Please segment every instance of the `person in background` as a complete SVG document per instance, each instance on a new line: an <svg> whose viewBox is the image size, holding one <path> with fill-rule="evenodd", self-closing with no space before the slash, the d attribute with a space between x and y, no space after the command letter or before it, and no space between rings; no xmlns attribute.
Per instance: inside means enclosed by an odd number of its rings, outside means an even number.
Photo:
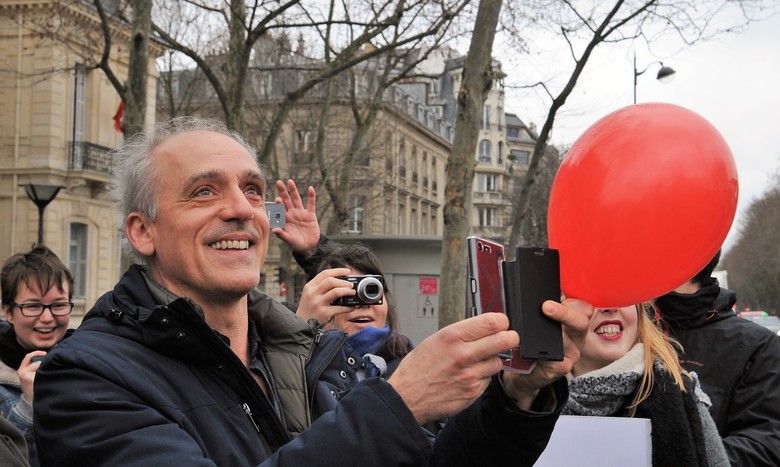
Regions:
<svg viewBox="0 0 780 467"><path fill-rule="evenodd" d="M631 417L648 418L651 422L652 458L654 466L716 466L725 467L729 465L724 448L708 410L709 401L699 388L695 374L689 374L680 367L674 347L647 316L647 310L652 308L652 302L617 308L596 309L592 317L580 358L573 366L569 379L570 397L562 413L574 415Z"/></svg>
<svg viewBox="0 0 780 467"><path fill-rule="evenodd" d="M327 364L313 360L309 366L322 368L335 374L347 374L346 378L327 378L312 386L322 394L343 394L358 381L367 377L378 376L386 379L390 377L403 359L414 347L408 337L400 333L394 300L385 280L381 262L367 246L360 244L344 244L329 242L321 242L316 254L308 262L309 280L303 290L297 312L298 316L313 321L321 330L329 330L340 338L323 339L324 342L332 341L334 352L322 352L336 356ZM355 306L333 305L334 300L356 300L354 284L344 279L346 275L361 276L367 274L380 277L371 279L373 287L382 287L378 293L371 292L372 303ZM425 426L432 434L438 432L441 424L432 422ZM337 397L333 397L333 404L319 407L320 411L335 410ZM378 301L372 299L380 297Z"/></svg>
<svg viewBox="0 0 780 467"><path fill-rule="evenodd" d="M28 252L13 255L4 263L0 272L0 287L2 291L2 308L5 321L0 322L0 413L26 437L31 465L37 465L37 457L32 436L34 391L33 384L42 357L73 330L68 329L70 315L73 306L72 297L73 277L68 269L51 250L44 246L35 246Z"/></svg>
<svg viewBox="0 0 780 467"><path fill-rule="evenodd" d="M656 323L681 344L680 361L683 367L697 373L704 391L712 401L710 410L732 465L747 466L780 466L780 341L779 337L766 328L738 317L733 310L737 294L720 286L717 279L711 276L720 259L719 250L709 263L691 279L673 291L656 299L657 310Z"/></svg>
<svg viewBox="0 0 780 467"><path fill-rule="evenodd" d="M321 401L307 390L307 383L320 377L306 364L321 352L319 331L256 288L267 254L270 227L264 204L266 186L253 149L237 134L215 120L184 117L158 123L151 133L140 133L126 140L114 156L112 195L117 203L128 242L145 264L131 266L113 290L101 297L72 336L53 348L36 376L35 439L45 466L100 465L290 465L532 465L547 444L568 392L565 377L578 353L593 307L582 301L544 302L544 314L564 324L565 360L538 365L539 372L527 375L500 375L500 351L519 345L519 337L502 314L491 313L465 320L439 330L406 355L390 378L367 377L339 397L336 409L316 417L311 414ZM433 443L420 425L451 416L450 420ZM316 249L317 238L301 237L287 241L302 250ZM307 211L295 195L293 214ZM296 236L293 228L276 235Z"/></svg>
<svg viewBox="0 0 780 467"><path fill-rule="evenodd" d="M399 332L398 325L398 318L392 294L387 285L381 263L371 249L362 244L343 244L335 242L323 243L315 258L319 264L307 271L309 277L296 313L304 319L317 319L322 329L342 329L349 337L346 342L355 350L367 364L378 363L380 367L368 372L378 376L389 377L398 365L401 359L412 350L413 346L408 337ZM334 301L355 296L354 284L342 278L348 275L358 276L367 275L379 276L382 288L380 298L377 303L353 306L332 305Z"/></svg>

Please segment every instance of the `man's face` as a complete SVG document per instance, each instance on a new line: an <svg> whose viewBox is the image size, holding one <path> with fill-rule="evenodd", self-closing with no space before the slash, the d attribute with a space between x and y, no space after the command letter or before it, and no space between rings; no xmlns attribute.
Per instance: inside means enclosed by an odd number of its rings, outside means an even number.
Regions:
<svg viewBox="0 0 780 467"><path fill-rule="evenodd" d="M191 296L198 304L225 303L243 298L257 284L267 252L269 233L269 224L263 201L265 183L255 161L242 146L227 136L205 131L178 134L156 148L150 156L157 170L156 183L160 188L156 220L152 221L134 212L128 216L128 231L143 230L132 245L148 258L152 278L179 296Z"/></svg>

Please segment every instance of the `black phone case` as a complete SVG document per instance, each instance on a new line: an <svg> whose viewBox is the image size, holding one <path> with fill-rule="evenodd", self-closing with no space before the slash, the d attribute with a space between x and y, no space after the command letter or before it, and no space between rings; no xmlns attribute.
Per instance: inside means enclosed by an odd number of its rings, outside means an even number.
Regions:
<svg viewBox="0 0 780 467"><path fill-rule="evenodd" d="M522 358L559 361L563 361L563 338L561 324L544 315L541 308L544 301L549 300L561 301L559 259L558 250L543 248L516 247L516 261L506 261L502 264L503 272L506 313L510 321L510 328L519 332L521 339Z"/></svg>

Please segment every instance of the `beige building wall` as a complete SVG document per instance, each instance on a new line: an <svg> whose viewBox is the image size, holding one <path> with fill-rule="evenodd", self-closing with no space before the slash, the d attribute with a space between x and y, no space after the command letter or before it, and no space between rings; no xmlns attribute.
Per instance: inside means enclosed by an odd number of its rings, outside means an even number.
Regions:
<svg viewBox="0 0 780 467"><path fill-rule="evenodd" d="M4 220L0 225L0 261L4 261L12 254L29 250L38 238L38 209L18 185L30 183L46 183L63 186L57 196L45 209L43 232L44 242L73 270L76 282L72 325L80 323L80 318L99 296L113 287L119 276L120 250L117 216L103 194L108 178L107 152L121 143L122 133L115 131L113 118L121 100L101 70L84 68L100 58L102 41L90 42L101 37L98 15L89 4L42 1L0 2L0 140L0 207ZM115 34L111 66L122 81L127 73L126 36L120 31ZM150 126L154 120L156 75L151 74L148 87L147 121ZM155 70L154 63L150 58L150 70Z"/></svg>
<svg viewBox="0 0 780 467"><path fill-rule="evenodd" d="M445 169L450 150L450 143L392 104L385 103L365 140L361 153L362 161L353 162L349 196L350 219L348 224L330 233L332 237L360 239L366 237L399 236L440 238L443 228ZM301 191L311 184L317 191L318 218L324 234L333 216L333 211L316 162L314 133L321 108L316 101L298 106L291 114L276 144L275 160L278 164L278 173L282 179L293 178ZM344 156L352 137L354 122L349 106L342 103L332 104L324 149L327 169L335 179L345 165ZM272 239L260 287L272 296L281 297L278 267L286 263L291 276L300 273L277 239ZM292 297L298 295L303 284L299 275L295 280L288 280L288 295ZM266 199L273 199L276 190L272 188ZM305 144L303 135L310 130L309 140Z"/></svg>

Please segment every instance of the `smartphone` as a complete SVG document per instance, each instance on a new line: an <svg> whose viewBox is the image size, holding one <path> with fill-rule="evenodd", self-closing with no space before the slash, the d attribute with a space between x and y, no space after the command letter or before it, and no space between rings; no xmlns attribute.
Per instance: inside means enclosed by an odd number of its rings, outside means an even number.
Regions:
<svg viewBox="0 0 780 467"><path fill-rule="evenodd" d="M42 361L45 357L46 356L35 356L30 359L31 363L38 362L38 361Z"/></svg>
<svg viewBox="0 0 780 467"><path fill-rule="evenodd" d="M532 247L516 247L516 261L502 263L502 268L505 293L505 310L510 322L510 328L519 331L521 340L521 355L523 359L563 361L563 337L561 324L544 315L541 308L544 301L549 300L561 301L559 255L556 249Z"/></svg>
<svg viewBox="0 0 780 467"><path fill-rule="evenodd" d="M500 244L471 235L467 239L468 261L468 287L471 297L468 315L473 316L486 312L499 312L504 313L505 308L502 272L502 264L504 260L504 247ZM523 360L520 348L514 348L500 355L504 363L504 370L524 374L530 373L536 367L536 360Z"/></svg>
<svg viewBox="0 0 780 467"><path fill-rule="evenodd" d="M270 228L279 228L284 229L286 225L286 213L285 208L283 203L265 202L265 206L270 224Z"/></svg>
<svg viewBox="0 0 780 467"><path fill-rule="evenodd" d="M471 235L467 240L469 279L469 289L471 296L471 316L486 312L504 312L502 286L501 263L504 259L504 247L500 244Z"/></svg>

